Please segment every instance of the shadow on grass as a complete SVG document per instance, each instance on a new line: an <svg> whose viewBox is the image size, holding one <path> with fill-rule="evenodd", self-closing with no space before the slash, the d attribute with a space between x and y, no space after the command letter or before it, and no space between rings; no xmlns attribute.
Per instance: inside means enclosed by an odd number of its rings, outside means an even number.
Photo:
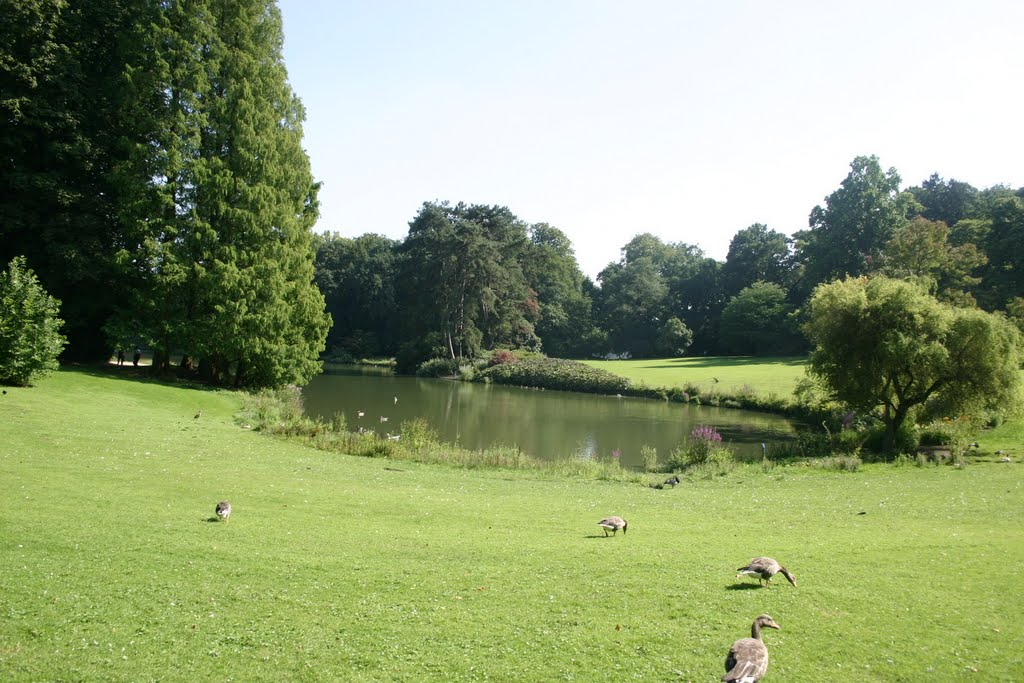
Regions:
<svg viewBox="0 0 1024 683"><path fill-rule="evenodd" d="M726 587L726 590L738 591L741 590L749 590L760 589L766 587L761 585L747 582L741 583L735 583Z"/></svg>
<svg viewBox="0 0 1024 683"><path fill-rule="evenodd" d="M222 521L219 517L215 516L210 516L212 517L205 518L202 520L208 523L219 523Z"/></svg>
<svg viewBox="0 0 1024 683"><path fill-rule="evenodd" d="M582 538L589 539L597 539L612 538L615 536L611 535L606 536L599 534L594 534L590 535L586 535Z"/></svg>
<svg viewBox="0 0 1024 683"><path fill-rule="evenodd" d="M672 359L658 365L644 366L653 369L673 369L683 365L691 369L739 367L755 365L777 365L793 367L800 367L805 365L806 361L805 357L762 357L750 356L730 357L716 356L718 357L697 358L683 357Z"/></svg>
<svg viewBox="0 0 1024 683"><path fill-rule="evenodd" d="M224 388L208 384L191 377L185 377L175 374L176 370L163 374L156 374L150 365L139 366L127 365L119 366L112 363L99 361L94 363L61 363L60 371L73 372L93 377L112 378L144 383L153 383L184 388L206 391L214 391Z"/></svg>

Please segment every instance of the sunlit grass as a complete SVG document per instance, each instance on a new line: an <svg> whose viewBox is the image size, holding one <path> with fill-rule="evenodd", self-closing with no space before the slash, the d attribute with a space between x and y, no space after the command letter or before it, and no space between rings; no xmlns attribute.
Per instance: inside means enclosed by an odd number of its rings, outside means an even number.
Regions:
<svg viewBox="0 0 1024 683"><path fill-rule="evenodd" d="M586 360L587 364L654 387L685 387L689 384L706 389L730 393L741 393L746 386L763 395L774 393L784 397L789 397L804 374L805 357L733 357L723 356L719 357L690 357L655 359L621 360Z"/></svg>
<svg viewBox="0 0 1024 683"><path fill-rule="evenodd" d="M770 612L784 630L767 634L771 681L1015 680L1024 643L1015 619L1024 593L1016 571L1024 557L1024 466L986 463L957 468L866 465L856 474L798 466L739 466L728 476L691 477L672 490L544 472L455 467L326 453L242 429L232 419L240 404L234 394L183 389L65 369L30 389L10 389L0 402L5 447L0 450L0 566L4 567L0 609L0 681L78 680L611 681L717 681L729 643L746 634L755 615ZM734 569L757 554L773 554L796 574L800 585L761 589L734 578ZM629 534L605 538L595 523L611 513L629 520ZM216 501L226 498L235 506L230 524L210 521Z"/></svg>

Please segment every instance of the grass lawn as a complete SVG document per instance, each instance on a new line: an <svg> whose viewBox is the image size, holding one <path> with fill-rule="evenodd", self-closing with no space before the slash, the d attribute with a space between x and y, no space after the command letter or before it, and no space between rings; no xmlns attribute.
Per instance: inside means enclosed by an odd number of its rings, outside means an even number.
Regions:
<svg viewBox="0 0 1024 683"><path fill-rule="evenodd" d="M583 362L635 381L641 381L653 387L684 387L688 384L729 392L744 386L750 386L757 392L766 395L772 393L789 397L804 374L805 357L725 357L688 357L657 359L623 360L588 360Z"/></svg>
<svg viewBox="0 0 1024 683"><path fill-rule="evenodd" d="M231 419L239 404L231 393L171 387L98 371L65 368L30 389L10 388L0 399L0 568L0 680L338 681L718 681L730 642L747 635L754 616L767 611L783 628L764 635L773 660L765 681L1019 680L1024 660L1024 636L1017 621L1024 594L1018 571L1024 560L1024 465L986 462L964 468L867 466L855 475L796 467L742 468L729 477L691 482L660 491L633 484L559 478L527 472L467 470L322 453L241 429ZM769 590L735 578L733 570L760 553L774 555L798 576L799 589L779 578ZM612 513L629 520L629 534L604 538L595 522ZM212 521L215 502L227 497L235 508L229 524Z"/></svg>

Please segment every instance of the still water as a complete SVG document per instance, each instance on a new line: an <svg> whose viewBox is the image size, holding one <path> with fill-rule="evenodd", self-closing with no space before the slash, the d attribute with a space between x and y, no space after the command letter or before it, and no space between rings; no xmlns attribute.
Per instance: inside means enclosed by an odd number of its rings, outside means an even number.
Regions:
<svg viewBox="0 0 1024 683"><path fill-rule="evenodd" d="M529 455L543 459L555 459L568 456L608 458L617 452L623 467L640 466L642 446L655 447L662 460L687 437L694 426L713 425L722 435L723 441L739 454L760 457L762 443L794 438L796 425L782 416L757 412L673 403L657 400L595 395L393 375L390 371L332 366L303 388L306 414L330 420L338 413L344 414L349 431L361 427L382 434L400 434L402 422L422 417L437 432L441 440L476 450L495 445L516 446Z"/></svg>

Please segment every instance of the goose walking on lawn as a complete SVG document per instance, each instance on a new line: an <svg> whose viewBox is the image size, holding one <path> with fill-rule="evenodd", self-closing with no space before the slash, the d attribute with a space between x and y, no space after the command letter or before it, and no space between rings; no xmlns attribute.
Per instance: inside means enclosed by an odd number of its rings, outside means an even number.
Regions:
<svg viewBox="0 0 1024 683"><path fill-rule="evenodd" d="M769 557L756 557L748 565L741 567L737 570L737 579L744 575L757 576L760 585L770 585L771 578L778 573L782 573L789 582L795 587L797 586L796 577L784 567L774 559Z"/></svg>
<svg viewBox="0 0 1024 683"><path fill-rule="evenodd" d="M612 531L614 536L620 528L625 535L628 525L628 523L623 518L616 516L610 516L601 520L598 524L604 531L606 536L608 535L608 531Z"/></svg>
<svg viewBox="0 0 1024 683"><path fill-rule="evenodd" d="M750 638L739 639L733 643L727 656L725 663L726 673L721 680L727 683L755 683L761 679L767 671L769 660L768 650L761 639L761 629L765 627L775 629L781 628L768 614L762 614L756 618L752 625Z"/></svg>
<svg viewBox="0 0 1024 683"><path fill-rule="evenodd" d="M221 501L217 503L215 510L217 516L226 523L229 521L232 509L230 502L226 501Z"/></svg>

